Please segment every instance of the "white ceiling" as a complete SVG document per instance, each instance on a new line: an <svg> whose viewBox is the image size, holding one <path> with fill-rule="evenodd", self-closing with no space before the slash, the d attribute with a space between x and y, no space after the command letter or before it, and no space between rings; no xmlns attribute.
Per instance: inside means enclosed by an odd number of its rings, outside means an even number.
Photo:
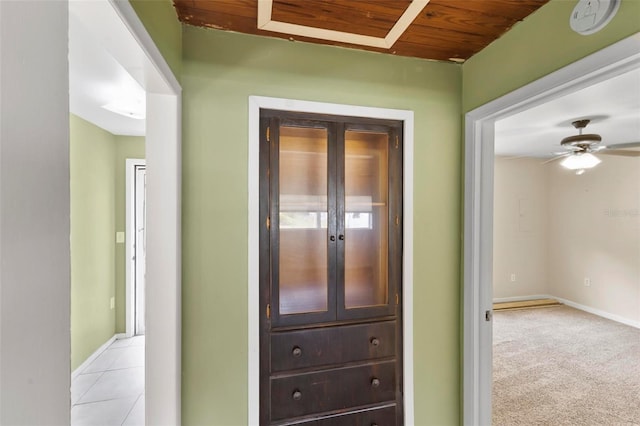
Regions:
<svg viewBox="0 0 640 426"><path fill-rule="evenodd" d="M99 13L104 13L102 5L94 2L71 1L69 5L69 56L70 112L115 135L143 136L145 132L145 120L131 118L105 110L103 106L115 100L140 92L144 96L143 90L138 82L143 77L136 67L122 66L109 51L109 43L117 42L121 45L137 47L131 35L126 31L119 30L117 34L112 32L112 39L106 41L97 37L92 29L104 23L105 19Z"/></svg>
<svg viewBox="0 0 640 426"><path fill-rule="evenodd" d="M563 151L559 142L565 137L579 133L571 124L575 120L588 118L592 120L583 133L596 133L602 136L601 144L606 146L623 143L640 141L640 68L586 88L574 93L530 109L496 122L495 129L495 154L502 156L521 156L547 158L552 157L554 152Z"/></svg>

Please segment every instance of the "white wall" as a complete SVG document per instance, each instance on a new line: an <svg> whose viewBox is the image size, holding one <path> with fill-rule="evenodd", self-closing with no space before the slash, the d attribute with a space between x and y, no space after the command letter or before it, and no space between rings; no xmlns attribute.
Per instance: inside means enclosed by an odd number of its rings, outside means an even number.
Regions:
<svg viewBox="0 0 640 426"><path fill-rule="evenodd" d="M579 176L559 167L549 167L549 227L550 239L548 265L553 286L552 294L571 301L640 323L640 158L603 156L601 164ZM585 277L592 281L588 288L584 285Z"/></svg>
<svg viewBox="0 0 640 426"><path fill-rule="evenodd" d="M68 49L68 4L63 1L0 1L0 425L69 425L70 387L70 333L69 166Z"/></svg>
<svg viewBox="0 0 640 426"><path fill-rule="evenodd" d="M551 295L635 323L640 323L640 158L603 156L601 164L579 176L561 167L555 162L544 165L537 159L496 159L494 217L494 299L535 295ZM514 271L518 279L510 284L508 275ZM524 212L519 209L520 199L526 199ZM590 280L590 286L583 285L586 277ZM547 230L543 233L538 232L540 227ZM539 284L532 283L531 278L536 279Z"/></svg>
<svg viewBox="0 0 640 426"><path fill-rule="evenodd" d="M547 227L547 175L544 167L539 159L506 159L497 157L495 162L494 177L494 263L493 267L494 279L494 299L546 294L549 292L548 284L547 255L548 238ZM511 281L511 274L515 274L515 281Z"/></svg>

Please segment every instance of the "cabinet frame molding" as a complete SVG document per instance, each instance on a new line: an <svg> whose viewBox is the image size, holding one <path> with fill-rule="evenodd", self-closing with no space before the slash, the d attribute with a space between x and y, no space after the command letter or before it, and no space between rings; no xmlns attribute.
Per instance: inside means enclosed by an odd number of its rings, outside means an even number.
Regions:
<svg viewBox="0 0 640 426"><path fill-rule="evenodd" d="M267 315L268 307L260 304L259 250L260 234L267 225L260 223L259 207L260 169L259 164L261 132L267 130L260 126L260 110L265 109L320 114L364 117L376 119L398 120L403 122L403 202L402 206L403 220L402 298L403 346L403 381L404 418L405 424L414 424L413 335L413 158L414 136L414 111L317 102L256 96L249 96L248 133L248 274L248 400L248 424L259 424L260 396L260 318Z"/></svg>

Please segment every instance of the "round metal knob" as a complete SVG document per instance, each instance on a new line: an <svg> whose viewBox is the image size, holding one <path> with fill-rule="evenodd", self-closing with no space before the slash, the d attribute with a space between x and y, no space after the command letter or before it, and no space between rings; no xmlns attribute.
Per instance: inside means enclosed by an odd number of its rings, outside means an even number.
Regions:
<svg viewBox="0 0 640 426"><path fill-rule="evenodd" d="M371 381L372 388L373 387L375 388L379 387L380 383L380 380L377 378L373 378Z"/></svg>
<svg viewBox="0 0 640 426"><path fill-rule="evenodd" d="M302 351L300 347L296 346L295 346L292 351L292 355L295 357L300 357L302 355Z"/></svg>
<svg viewBox="0 0 640 426"><path fill-rule="evenodd" d="M378 426L378 424L376 423L371 423L371 426Z"/></svg>
<svg viewBox="0 0 640 426"><path fill-rule="evenodd" d="M333 235L330 236L330 241L335 241L335 236Z"/></svg>
<svg viewBox="0 0 640 426"><path fill-rule="evenodd" d="M293 400L297 401L301 400L302 396L302 394L299 390L295 390L292 395Z"/></svg>
<svg viewBox="0 0 640 426"><path fill-rule="evenodd" d="M374 337L370 340L371 345L375 347L379 346L380 342L378 338Z"/></svg>

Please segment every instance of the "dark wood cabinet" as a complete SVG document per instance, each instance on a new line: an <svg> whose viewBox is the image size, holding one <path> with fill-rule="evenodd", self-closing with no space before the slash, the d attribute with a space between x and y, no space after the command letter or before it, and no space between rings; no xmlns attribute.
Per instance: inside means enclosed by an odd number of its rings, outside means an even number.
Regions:
<svg viewBox="0 0 640 426"><path fill-rule="evenodd" d="M403 420L401 267L402 255L402 123L394 121L261 110L260 178L260 262L260 370L260 417L262 425L401 425Z"/></svg>

